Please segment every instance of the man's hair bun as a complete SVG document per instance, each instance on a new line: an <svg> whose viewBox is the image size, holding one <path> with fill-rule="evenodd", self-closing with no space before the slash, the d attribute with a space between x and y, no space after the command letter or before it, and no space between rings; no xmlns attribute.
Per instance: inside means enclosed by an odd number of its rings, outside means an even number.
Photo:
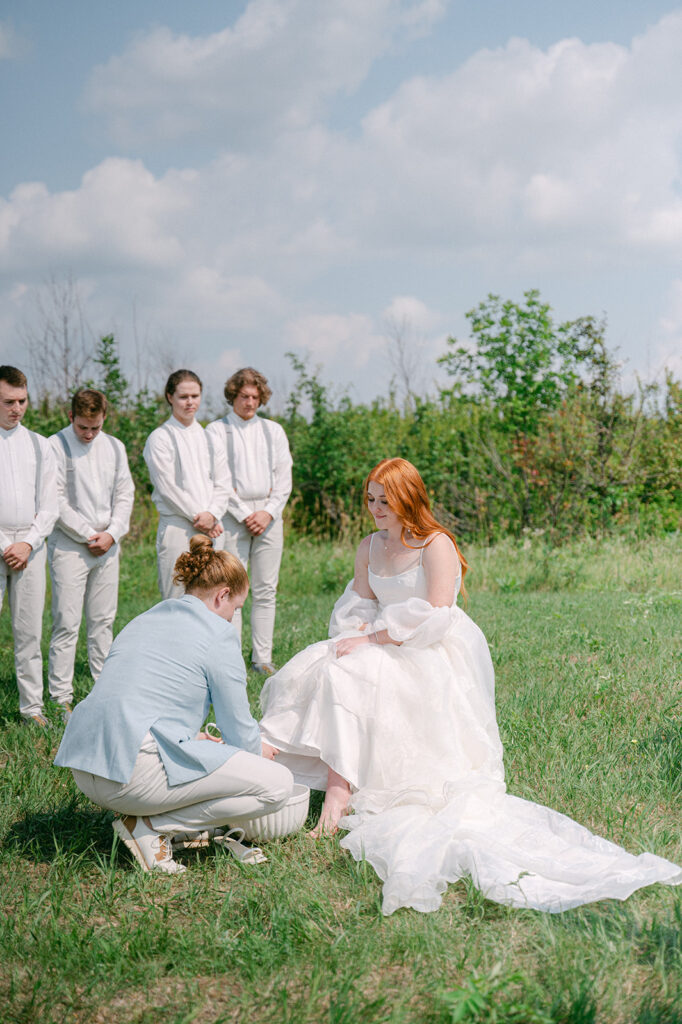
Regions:
<svg viewBox="0 0 682 1024"><path fill-rule="evenodd" d="M203 534L197 534L191 538L188 552L181 554L175 564L173 583L184 587L185 591L199 590L206 591L222 586L228 587L232 594L242 593L248 586L248 576L241 562L233 555L227 552L214 549L210 538Z"/></svg>

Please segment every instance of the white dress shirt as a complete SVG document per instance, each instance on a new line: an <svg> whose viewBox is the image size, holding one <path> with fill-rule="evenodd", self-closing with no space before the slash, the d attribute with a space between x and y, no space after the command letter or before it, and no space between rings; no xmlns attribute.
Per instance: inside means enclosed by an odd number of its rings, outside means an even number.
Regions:
<svg viewBox="0 0 682 1024"><path fill-rule="evenodd" d="M89 444L82 443L70 424L61 432L65 437L71 452L76 501L76 508L70 504L71 496L67 483L67 464L65 451L57 433L49 439L56 457L59 506L58 527L74 540L86 543L92 535L106 530L117 543L127 533L134 499L134 484L129 470L125 448L119 440L100 432ZM117 456L114 446L120 451Z"/></svg>
<svg viewBox="0 0 682 1024"><path fill-rule="evenodd" d="M58 516L58 503L54 457L49 440L35 433L42 455L42 463L39 474L37 501L36 496L36 452L29 432L21 423L10 430L0 429L0 551L4 551L7 546L15 540L12 535L17 531L28 531L21 539L36 551L51 532Z"/></svg>
<svg viewBox="0 0 682 1024"><path fill-rule="evenodd" d="M226 418L232 432L234 459L234 477L226 510L240 523L253 512L253 507L244 502L263 499L262 509L267 512L275 519L281 516L292 489L292 459L285 431L278 423L255 416L246 421L232 411ZM225 418L210 423L206 430L215 438L216 448L221 448L227 460L227 447ZM269 445L266 430L269 435Z"/></svg>
<svg viewBox="0 0 682 1024"><path fill-rule="evenodd" d="M197 421L186 427L172 415L166 423L152 432L148 438L143 452L154 488L152 498L161 516L181 516L191 522L197 514L208 510L219 522L225 511L229 495L229 477L224 446L213 445L210 437ZM180 457L180 480L177 479L177 452ZM210 453L209 444L213 449L213 459ZM214 465L214 477L210 471Z"/></svg>

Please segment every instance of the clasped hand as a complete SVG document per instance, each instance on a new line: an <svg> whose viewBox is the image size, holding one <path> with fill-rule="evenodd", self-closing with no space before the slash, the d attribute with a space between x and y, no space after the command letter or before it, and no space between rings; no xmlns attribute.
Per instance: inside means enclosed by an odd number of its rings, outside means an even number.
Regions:
<svg viewBox="0 0 682 1024"><path fill-rule="evenodd" d="M90 553L98 557L107 553L114 543L114 539L112 535L106 531L102 531L94 534L88 538L87 545Z"/></svg>
<svg viewBox="0 0 682 1024"><path fill-rule="evenodd" d="M358 636L356 637L349 637L339 640L336 644L336 655L337 659L351 653L358 647L369 644L371 639L367 636Z"/></svg>
<svg viewBox="0 0 682 1024"><path fill-rule="evenodd" d="M201 532L213 539L215 539L223 533L223 528L221 523L208 511L203 511L195 515L192 522L194 527Z"/></svg>
<svg viewBox="0 0 682 1024"><path fill-rule="evenodd" d="M17 571L25 569L29 559L33 547L27 542L20 541L7 545L2 556L5 562L9 568Z"/></svg>
<svg viewBox="0 0 682 1024"><path fill-rule="evenodd" d="M266 530L273 518L269 513L264 510L259 510L253 512L243 520L244 524L249 531L254 536L260 536Z"/></svg>

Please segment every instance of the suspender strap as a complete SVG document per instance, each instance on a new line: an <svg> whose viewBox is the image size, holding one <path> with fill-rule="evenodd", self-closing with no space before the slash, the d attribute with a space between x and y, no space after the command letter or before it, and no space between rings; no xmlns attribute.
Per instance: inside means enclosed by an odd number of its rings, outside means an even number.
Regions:
<svg viewBox="0 0 682 1024"><path fill-rule="evenodd" d="M274 456L272 435L266 421L261 420L261 424L264 431L268 455L268 460L270 483L270 492L271 494L274 482Z"/></svg>
<svg viewBox="0 0 682 1024"><path fill-rule="evenodd" d="M66 486L68 502L71 507L77 509L77 497L75 479L75 471L71 449L67 439L63 431L60 431L57 435L64 449L66 465Z"/></svg>
<svg viewBox="0 0 682 1024"><path fill-rule="evenodd" d="M116 484L120 474L121 469L122 457L120 446L116 443L114 438L110 435L106 435L114 455L115 463L115 469L112 482L111 495L111 511L113 513Z"/></svg>
<svg viewBox="0 0 682 1024"><path fill-rule="evenodd" d="M175 430L167 424L166 429L170 435L174 446L174 458L175 480L176 486L181 489L184 489L182 466L178 442ZM211 482L215 485L215 454L210 437L204 430L204 437L207 447L209 459L209 469Z"/></svg>
<svg viewBox="0 0 682 1024"><path fill-rule="evenodd" d="M174 448L174 458L175 480L176 486L181 489L183 488L183 478L180 454L177 438L173 429L167 425L166 428L167 432L171 438Z"/></svg>
<svg viewBox="0 0 682 1024"><path fill-rule="evenodd" d="M235 464L234 441L233 428L226 415L222 420L225 428L226 440L226 452L228 464L233 488L236 492L235 481L236 477Z"/></svg>
<svg viewBox="0 0 682 1024"><path fill-rule="evenodd" d="M59 432L57 435L63 447L66 461L66 486L69 505L74 509L78 508L75 478L75 468L71 448L64 432ZM110 504L113 512L116 483L120 472L122 459L121 450L111 435L106 435L114 456L115 464L115 469L112 481Z"/></svg>
<svg viewBox="0 0 682 1024"><path fill-rule="evenodd" d="M212 482L215 483L216 476L215 465L215 453L211 437L205 430L204 432L205 439L208 447L210 470L210 477Z"/></svg>
<svg viewBox="0 0 682 1024"><path fill-rule="evenodd" d="M35 457L35 514L38 515L40 508L40 488L42 476L42 468L43 456L38 437L34 432L29 430L28 432L34 449Z"/></svg>
<svg viewBox="0 0 682 1024"><path fill-rule="evenodd" d="M228 464L231 475L233 488L236 490L235 484L236 478L234 445L234 430L233 426L229 421L227 415L221 419L225 427L226 439L226 451ZM268 493L271 494L274 481L274 470L275 464L273 438L265 420L259 418L265 438L268 458L268 469L270 481L270 488Z"/></svg>

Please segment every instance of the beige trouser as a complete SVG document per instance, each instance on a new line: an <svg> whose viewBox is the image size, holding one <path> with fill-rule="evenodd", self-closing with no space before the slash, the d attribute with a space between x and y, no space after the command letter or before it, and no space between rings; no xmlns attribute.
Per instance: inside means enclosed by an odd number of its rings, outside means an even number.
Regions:
<svg viewBox="0 0 682 1024"><path fill-rule="evenodd" d="M243 751L236 752L219 768L207 775L194 781L170 787L162 761L153 744L143 744L135 763L133 774L128 783L122 784L72 768L74 780L79 789L95 804L125 815L148 816L154 829L169 834L188 831L200 831L208 827L231 825L278 810L290 798L293 787L293 777L287 768L268 759Z"/></svg>
<svg viewBox="0 0 682 1024"><path fill-rule="evenodd" d="M256 664L271 663L276 607L276 594L283 547L283 523L281 517L274 519L260 536L253 536L244 525L228 513L223 519L224 537L224 548L237 556L249 571L252 597L251 618L252 648L252 661ZM263 507L265 499L244 502L254 511ZM240 634L241 628L241 611L236 611L232 623Z"/></svg>
<svg viewBox="0 0 682 1024"><path fill-rule="evenodd" d="M6 591L7 592L11 616L14 643L15 672L19 696L20 713L25 717L40 713L43 706L43 687L41 641L46 582L46 548L42 543L37 550L32 551L26 569L19 571L10 569L0 557L0 608ZM16 531L2 529L12 543L22 540L28 534L28 529Z"/></svg>
<svg viewBox="0 0 682 1024"><path fill-rule="evenodd" d="M158 578L158 586L163 599L183 597L184 588L172 585L173 575L176 561L181 554L189 550L189 544L191 537L200 532L185 518L178 516L160 516L158 526L156 543ZM217 551L223 548L223 536L213 539L213 546Z"/></svg>
<svg viewBox="0 0 682 1024"><path fill-rule="evenodd" d="M116 544L104 555L98 557L89 552L86 545L76 542L59 530L55 530L48 541L48 554L52 587L52 610L53 626L49 651L48 678L51 695L60 702L69 701L73 695L74 664L79 630L84 607L86 620L88 660L93 680L97 680L113 640L113 625L117 608L119 569L119 548Z"/></svg>

